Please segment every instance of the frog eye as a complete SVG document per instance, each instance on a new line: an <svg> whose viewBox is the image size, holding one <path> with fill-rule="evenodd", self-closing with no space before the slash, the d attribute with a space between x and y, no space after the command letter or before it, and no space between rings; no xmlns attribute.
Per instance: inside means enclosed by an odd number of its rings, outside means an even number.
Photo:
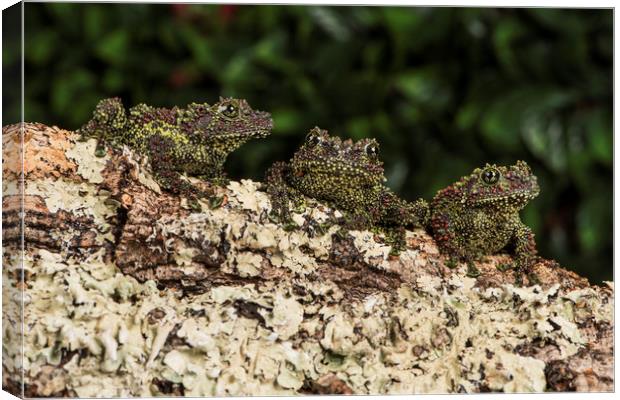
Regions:
<svg viewBox="0 0 620 400"><path fill-rule="evenodd" d="M487 167L489 168L485 168L482 172L482 179L484 183L491 185L497 183L500 177L500 173L497 169L492 167Z"/></svg>
<svg viewBox="0 0 620 400"><path fill-rule="evenodd" d="M378 157L379 153L379 148L377 144L367 144L365 147L365 151L367 155L373 158L374 158Z"/></svg>
<svg viewBox="0 0 620 400"><path fill-rule="evenodd" d="M226 104L228 105L224 105L222 110L221 111L224 116L231 118L235 118L238 114L238 107L231 103Z"/></svg>
<svg viewBox="0 0 620 400"><path fill-rule="evenodd" d="M308 133L305 140L308 145L312 147L316 146L317 145L322 141L320 137L313 131L309 132L311 133Z"/></svg>

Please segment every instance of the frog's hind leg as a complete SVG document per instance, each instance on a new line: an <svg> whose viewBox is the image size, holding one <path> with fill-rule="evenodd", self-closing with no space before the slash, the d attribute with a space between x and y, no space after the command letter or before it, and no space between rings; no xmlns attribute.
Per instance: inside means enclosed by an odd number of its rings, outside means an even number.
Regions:
<svg viewBox="0 0 620 400"><path fill-rule="evenodd" d="M282 162L275 162L267 172L265 177L266 185L266 191L270 198L272 206L271 214L276 221L287 223L292 221L292 211L289 202L292 202L294 207L297 208L303 200L303 196L288 184L286 177L290 172L286 163Z"/></svg>
<svg viewBox="0 0 620 400"><path fill-rule="evenodd" d="M393 225L416 228L427 227L430 215L430 209L428 204L424 199L419 199L414 202L409 202L400 198L391 191L386 189L379 196L379 200L377 204L376 210L371 210L372 213L377 214L377 218L382 224L389 225Z"/></svg>

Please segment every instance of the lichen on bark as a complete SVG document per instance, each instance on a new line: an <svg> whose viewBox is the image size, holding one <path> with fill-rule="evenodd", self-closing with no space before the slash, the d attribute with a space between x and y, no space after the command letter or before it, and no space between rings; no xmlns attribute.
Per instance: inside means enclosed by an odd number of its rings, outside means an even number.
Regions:
<svg viewBox="0 0 620 400"><path fill-rule="evenodd" d="M37 124L24 125L24 187L25 246L23 269L19 262L21 199L17 187L20 167L6 144L19 142L19 125L4 126L3 237L3 308L3 387L18 392L20 383L12 379L24 365L26 395L91 397L175 395L200 396L330 393L388 394L503 391L536 392L558 390L613 391L613 283L597 286L550 261L542 261L533 267L542 284L525 287L515 285L513 274L497 268L512 261L508 255L491 256L477 265L481 275L472 278L463 263L451 269L431 238L422 230L407 232L407 249L395 258L382 236L366 231L342 231L331 222L339 212L308 198L306 209L293 214L293 226L282 226L270 220L271 204L260 183L243 180L221 188L187 177L213 195L200 201L201 211L160 189L149 173L148 162L127 150L111 151L103 158L94 157L95 141L79 142L75 133ZM22 360L19 305L23 289L24 319L28 328Z"/></svg>

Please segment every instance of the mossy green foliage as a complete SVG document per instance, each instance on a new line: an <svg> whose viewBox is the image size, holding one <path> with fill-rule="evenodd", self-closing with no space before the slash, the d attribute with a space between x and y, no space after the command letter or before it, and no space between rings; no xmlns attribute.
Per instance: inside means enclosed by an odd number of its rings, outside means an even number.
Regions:
<svg viewBox="0 0 620 400"><path fill-rule="evenodd" d="M128 104L144 103L167 107L216 99L220 95L245 98L255 107L272 112L276 126L272 137L243 147L231 155L225 167L231 176L259 179L275 160L288 160L310 128L317 124L341 136L378 138L386 166L387 186L409 201L421 195L428 199L462 175L487 162L508 165L524 159L535 172L544 191L524 210L523 219L539 239L539 252L597 281L612 278L612 10L560 9L237 6L232 5L60 4L26 3L25 118L74 129L87 121L98 100L118 95ZM5 125L19 119L18 80L6 81ZM19 71L19 40L3 48L6 71Z"/></svg>

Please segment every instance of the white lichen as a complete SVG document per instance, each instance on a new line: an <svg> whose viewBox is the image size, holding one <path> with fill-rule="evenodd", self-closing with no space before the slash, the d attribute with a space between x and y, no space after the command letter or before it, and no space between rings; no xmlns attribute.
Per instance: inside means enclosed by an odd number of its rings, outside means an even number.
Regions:
<svg viewBox="0 0 620 400"><path fill-rule="evenodd" d="M201 248L212 247L214 260L223 239L229 247L220 271L253 283L215 286L203 293L181 296L180 290L158 289L155 281L140 282L120 271L104 254L104 249L77 257L44 249L32 249L25 253L24 268L29 277L24 317L30 333L23 338L27 384L48 365L59 365L62 357L74 352L48 386L49 395L60 386L82 397L161 395L155 381L167 381L181 386L186 396L296 395L306 381L310 382L332 373L356 394L392 394L474 392L484 388L508 392L540 392L546 390L545 363L514 350L539 338L556 344L563 358L574 354L586 344L577 324L589 317L613 323L613 284L603 290L592 287L558 295L559 285L547 288L506 285L481 290L461 265L449 279L431 273L419 253L435 254L437 249L407 249L400 255L400 264L389 259L390 246L376 242L372 232L351 231L355 247L370 268L392 271L409 264L412 283L355 297L334 282L317 279L319 268L328 264L329 251L337 226L310 235L305 229L286 230L266 218L271 208L268 197L255 182L245 180L228 184L226 204L212 210L203 201L203 210L183 218L165 217L147 227L153 231L146 245L171 253L171 260L188 273L204 267L194 261ZM77 143L66 155L76 162L84 182L44 179L28 182L27 194L41 196L50 212L66 211L74 215L91 217L98 227L109 227L107 220L117 212L96 189L106 158L95 160L93 142ZM3 363L10 372L21 364L21 338L18 332L20 295L3 296L4 318ZM323 224L331 218L327 207L317 206L293 215L300 228L309 217ZM4 251L3 281L18 273L19 263ZM113 240L110 232L97 232L97 243ZM280 274L288 278L267 279L265 274ZM147 173L140 183L151 179Z"/></svg>
<svg viewBox="0 0 620 400"><path fill-rule="evenodd" d="M86 180L94 184L101 183L104 179L101 173L109 160L109 156L99 157L93 157L97 146L97 139L90 139L84 142L78 141L74 141L74 145L65 151L65 155L77 165L77 174Z"/></svg>

